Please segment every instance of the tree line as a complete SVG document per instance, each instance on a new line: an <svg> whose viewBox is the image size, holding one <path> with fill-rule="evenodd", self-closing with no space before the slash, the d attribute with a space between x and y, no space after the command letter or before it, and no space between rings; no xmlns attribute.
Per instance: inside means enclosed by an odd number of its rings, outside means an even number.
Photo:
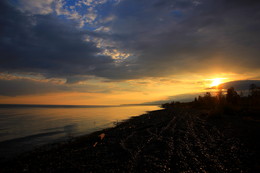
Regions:
<svg viewBox="0 0 260 173"><path fill-rule="evenodd" d="M205 109L213 109L221 111L226 113L229 112L235 112L249 110L258 110L259 112L260 106L260 87L258 87L254 84L251 84L248 89L248 93L245 95L241 90L239 94L238 91L236 91L234 87L231 87L227 89L219 89L219 91L213 95L209 92L206 92L204 95L196 97L193 101L185 103L177 102L173 101L169 103L165 103L160 106L163 108L186 107L192 108Z"/></svg>

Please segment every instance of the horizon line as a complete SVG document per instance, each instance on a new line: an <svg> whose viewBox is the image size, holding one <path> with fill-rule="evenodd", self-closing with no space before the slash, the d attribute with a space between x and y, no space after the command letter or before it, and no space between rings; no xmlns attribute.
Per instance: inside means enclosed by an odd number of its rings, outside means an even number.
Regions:
<svg viewBox="0 0 260 173"><path fill-rule="evenodd" d="M0 108L7 107L47 107L51 108L51 107L55 108L59 107L70 108L76 107L89 108L94 107L92 108L97 107L113 107L130 106L139 106L160 105L158 104L153 104L141 103L139 104L128 104L112 105L64 105L52 104L54 105L50 104L0 104Z"/></svg>

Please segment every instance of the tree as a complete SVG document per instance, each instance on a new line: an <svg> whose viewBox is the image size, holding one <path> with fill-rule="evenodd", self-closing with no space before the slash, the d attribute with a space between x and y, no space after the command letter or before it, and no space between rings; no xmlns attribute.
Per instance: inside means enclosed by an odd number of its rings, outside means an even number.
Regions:
<svg viewBox="0 0 260 173"><path fill-rule="evenodd" d="M250 87L250 95L253 97L258 97L260 92L258 87L254 84L251 84Z"/></svg>
<svg viewBox="0 0 260 173"><path fill-rule="evenodd" d="M235 90L234 87L232 87L228 89L227 92L226 98L227 102L232 103L237 103L239 98L239 96Z"/></svg>
<svg viewBox="0 0 260 173"><path fill-rule="evenodd" d="M216 95L216 98L218 102L218 104L221 104L225 102L225 97L222 90L223 89L219 89L219 90Z"/></svg>
<svg viewBox="0 0 260 173"><path fill-rule="evenodd" d="M251 95L252 96L254 92L257 87L255 84L250 84L249 88Z"/></svg>

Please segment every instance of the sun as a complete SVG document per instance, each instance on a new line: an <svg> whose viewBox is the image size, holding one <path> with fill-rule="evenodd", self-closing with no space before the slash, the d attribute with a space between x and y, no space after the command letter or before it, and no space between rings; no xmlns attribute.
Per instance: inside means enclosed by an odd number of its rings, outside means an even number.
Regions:
<svg viewBox="0 0 260 173"><path fill-rule="evenodd" d="M214 87L219 85L224 82L222 80L225 78L215 78L213 79L209 79L213 82L210 84L210 87Z"/></svg>

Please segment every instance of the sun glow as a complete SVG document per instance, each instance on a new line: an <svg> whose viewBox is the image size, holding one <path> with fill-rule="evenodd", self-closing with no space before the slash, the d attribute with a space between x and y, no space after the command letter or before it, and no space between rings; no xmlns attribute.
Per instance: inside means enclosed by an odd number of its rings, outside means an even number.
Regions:
<svg viewBox="0 0 260 173"><path fill-rule="evenodd" d="M223 79L226 79L224 78L216 78L212 79L209 79L213 82L210 84L210 87L214 87L220 85L222 82L223 84Z"/></svg>

